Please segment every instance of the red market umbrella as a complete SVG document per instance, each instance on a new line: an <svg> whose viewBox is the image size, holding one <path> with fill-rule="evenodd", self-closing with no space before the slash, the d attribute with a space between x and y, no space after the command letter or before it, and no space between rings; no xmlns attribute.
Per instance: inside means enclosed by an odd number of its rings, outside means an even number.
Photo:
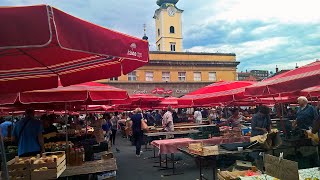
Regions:
<svg viewBox="0 0 320 180"><path fill-rule="evenodd" d="M229 102L241 99L245 98L244 97L243 92L244 94L244 88L255 83L256 82L248 81L236 81L226 82L222 81L207 86L199 89L184 96L177 101L179 101L179 105L182 104L184 105L188 103L193 103L193 106L200 106L214 104Z"/></svg>
<svg viewBox="0 0 320 180"><path fill-rule="evenodd" d="M120 76L122 73L126 74L147 63L149 59L148 42L143 40L110 30L105 28L77 18L55 8L47 5L40 5L36 6L14 7L0 7L0 24L2 24L0 31L0 93L7 93L20 92L38 89L46 89L58 87L58 77L62 85L65 86L102 79Z"/></svg>
<svg viewBox="0 0 320 180"><path fill-rule="evenodd" d="M250 86L245 89L245 95L256 96L276 96L280 94L292 93L314 86L319 85L320 79L320 62L318 60L314 62L307 65L287 72L266 80L257 83Z"/></svg>
<svg viewBox="0 0 320 180"><path fill-rule="evenodd" d="M173 107L174 108L178 107L178 99L180 98L172 97L167 97L163 99L159 102L160 103L156 105L152 108L157 109L163 109L168 107L169 106Z"/></svg>
<svg viewBox="0 0 320 180"><path fill-rule="evenodd" d="M320 86L316 86L312 87L305 89L300 92L301 95L309 97L320 97Z"/></svg>
<svg viewBox="0 0 320 180"><path fill-rule="evenodd" d="M0 105L28 104L39 104L43 103L47 104L54 103L71 103L73 102L79 104L83 103L84 104L116 104L118 103L122 104L126 102L130 102L129 97L127 91L104 84L93 82L81 83L83 84L74 85L66 87L61 87L45 90L39 90L20 93L17 93L15 97L11 94L8 96L5 94L0 94Z"/></svg>

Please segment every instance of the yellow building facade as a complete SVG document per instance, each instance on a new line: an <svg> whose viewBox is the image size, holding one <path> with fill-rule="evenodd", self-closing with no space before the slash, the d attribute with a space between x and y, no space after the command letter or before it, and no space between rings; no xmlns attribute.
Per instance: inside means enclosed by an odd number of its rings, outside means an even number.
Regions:
<svg viewBox="0 0 320 180"><path fill-rule="evenodd" d="M179 97L197 89L218 81L233 81L237 79L236 69L239 62L236 61L236 55L233 53L206 53L184 52L183 51L182 39L183 41L182 31L181 16L183 11L176 7L177 0L158 0L159 9L156 10L154 16L156 27L155 26L157 51L150 51L150 60L148 64L126 75L124 75L110 79L99 81L127 90L131 94L136 94L140 93L149 94L154 94L162 96L174 96ZM148 39L145 35L143 39Z"/></svg>

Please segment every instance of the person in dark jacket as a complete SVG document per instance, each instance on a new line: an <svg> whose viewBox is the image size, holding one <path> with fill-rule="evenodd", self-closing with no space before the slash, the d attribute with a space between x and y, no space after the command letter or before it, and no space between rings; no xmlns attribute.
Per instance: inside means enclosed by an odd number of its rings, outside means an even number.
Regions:
<svg viewBox="0 0 320 180"><path fill-rule="evenodd" d="M303 130L307 130L311 127L312 127L315 120L317 119L318 115L314 107L313 106L308 104L308 101L306 97L302 96L298 98L299 107L297 112L296 119L293 123L293 127L299 129Z"/></svg>
<svg viewBox="0 0 320 180"><path fill-rule="evenodd" d="M141 146L143 142L143 130L141 128L141 122L143 119L143 117L142 112L140 108L138 108L135 110L135 114L131 116L132 126L132 130L134 141L134 143L136 147L136 156L139 157L140 157L141 151Z"/></svg>
<svg viewBox="0 0 320 180"><path fill-rule="evenodd" d="M252 132L251 136L253 136L262 135L271 131L271 124L270 113L270 109L266 106L260 106L259 109L258 113L256 113L253 117L251 122Z"/></svg>

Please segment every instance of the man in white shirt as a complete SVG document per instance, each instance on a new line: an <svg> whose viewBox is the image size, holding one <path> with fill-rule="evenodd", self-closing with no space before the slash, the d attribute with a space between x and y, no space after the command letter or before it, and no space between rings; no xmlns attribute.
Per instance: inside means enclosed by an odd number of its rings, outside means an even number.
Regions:
<svg viewBox="0 0 320 180"><path fill-rule="evenodd" d="M173 118L172 114L172 110L171 106L168 106L167 112L163 115L162 120L162 125L164 130L168 132L173 132L174 130Z"/></svg>
<svg viewBox="0 0 320 180"><path fill-rule="evenodd" d="M199 109L197 107L196 110L194 113L194 120L195 118L196 123L201 124L202 122L202 115Z"/></svg>

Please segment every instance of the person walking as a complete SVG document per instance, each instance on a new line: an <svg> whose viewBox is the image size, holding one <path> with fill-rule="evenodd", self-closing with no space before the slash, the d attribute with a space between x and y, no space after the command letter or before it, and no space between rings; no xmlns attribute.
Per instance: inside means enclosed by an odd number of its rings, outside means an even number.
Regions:
<svg viewBox="0 0 320 180"><path fill-rule="evenodd" d="M118 123L118 119L119 121L118 117L118 113L116 111L115 114L112 116L111 121L112 125L111 129L112 133L110 137L110 140L113 145L115 145L116 131L117 133Z"/></svg>
<svg viewBox="0 0 320 180"><path fill-rule="evenodd" d="M196 123L201 124L202 122L202 114L199 108L196 108L195 112L194 113L194 118L196 122Z"/></svg>
<svg viewBox="0 0 320 180"><path fill-rule="evenodd" d="M138 109L135 109L135 114L131 116L132 126L132 132L134 140L134 143L136 147L136 156L139 157L140 157L141 153L141 146L143 142L143 130L141 128L141 124L144 118L143 119L142 110L140 108L136 108Z"/></svg>
<svg viewBox="0 0 320 180"><path fill-rule="evenodd" d="M173 111L171 107L172 106L168 106L167 111L163 116L162 120L162 124L163 130L169 132L173 132L174 130L173 118L172 111Z"/></svg>

